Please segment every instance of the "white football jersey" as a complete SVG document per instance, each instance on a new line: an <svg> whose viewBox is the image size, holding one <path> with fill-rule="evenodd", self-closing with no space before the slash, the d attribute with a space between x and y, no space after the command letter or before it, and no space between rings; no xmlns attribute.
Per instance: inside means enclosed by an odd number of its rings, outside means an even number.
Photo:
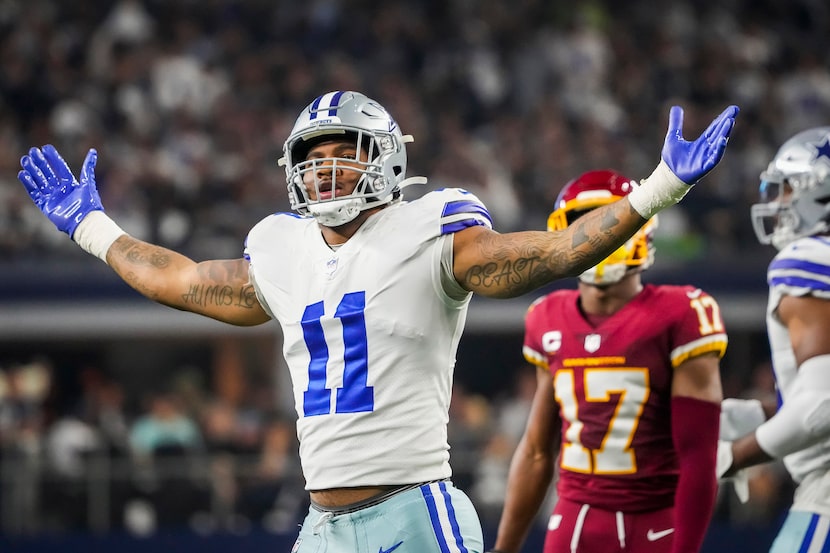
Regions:
<svg viewBox="0 0 830 553"><path fill-rule="evenodd" d="M830 300L830 239L823 237L806 237L793 242L778 253L769 266L767 278L770 290L767 311L767 326L773 364L780 403L786 402L797 372L796 361L787 329L774 314L783 296L812 296ZM830 469L830 440L826 440L801 451L788 455L783 461L796 482L801 482L807 474L819 468Z"/></svg>
<svg viewBox="0 0 830 553"><path fill-rule="evenodd" d="M301 459L307 489L414 483L450 477L447 435L448 411L457 349L471 296L452 278L452 233L474 225L493 226L487 210L475 196L460 189L442 189L411 202L398 202L371 216L347 242L334 251L325 243L316 220L286 213L271 215L253 227L247 239L245 253L260 303L280 323L284 337L283 352L292 378Z"/></svg>

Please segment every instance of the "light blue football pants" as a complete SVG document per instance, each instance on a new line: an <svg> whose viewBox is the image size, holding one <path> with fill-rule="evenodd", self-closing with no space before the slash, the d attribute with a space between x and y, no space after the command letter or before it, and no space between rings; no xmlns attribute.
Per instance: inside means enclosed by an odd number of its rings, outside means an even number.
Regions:
<svg viewBox="0 0 830 553"><path fill-rule="evenodd" d="M291 553L481 553L483 549L483 537L480 521L471 502L464 492L454 487L450 481L440 481L419 485L395 494L379 503L348 512L326 512L311 506Z"/></svg>
<svg viewBox="0 0 830 553"><path fill-rule="evenodd" d="M770 553L830 553L830 517L820 515L815 513L799 511L790 511L770 550Z"/></svg>

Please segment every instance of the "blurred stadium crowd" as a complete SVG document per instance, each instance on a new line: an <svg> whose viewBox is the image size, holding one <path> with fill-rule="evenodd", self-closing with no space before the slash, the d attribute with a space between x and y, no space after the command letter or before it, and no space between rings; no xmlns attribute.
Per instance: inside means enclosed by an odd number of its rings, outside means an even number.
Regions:
<svg viewBox="0 0 830 553"><path fill-rule="evenodd" d="M679 233L708 256L741 253L756 247L746 207L756 199L758 174L772 154L772 148L795 131L830 120L830 80L827 37L830 32L830 6L818 0L711 0L673 3L589 1L575 5L539 0L498 1L418 0L378 3L361 0L175 0L65 2L4 0L0 5L0 92L0 230L0 258L81 254L51 228L13 183L20 155L30 146L54 142L76 167L89 147L99 148L98 184L108 212L132 234L181 249L195 257L237 257L248 228L265 214L288 209L282 169L275 163L299 109L325 90L358 89L382 101L416 140L411 147L410 173L430 176L432 186L461 186L478 193L491 210L498 229L542 228L561 185L584 170L611 166L637 177L647 176L660 149L670 103L684 105L689 136L730 102L742 106L741 122L722 166L665 221L663 234Z"/></svg>
<svg viewBox="0 0 830 553"><path fill-rule="evenodd" d="M280 414L263 395L253 392L236 402L208 391L192 368L184 368L163 384L137 398L130 398L123 384L92 363L77 370L77 388L73 395L59 389L61 378L50 359L40 358L1 373L0 386L0 502L3 506L0 534L31 535L83 531L102 533L124 529L135 535L148 535L165 528L188 527L200 533L249 531L255 523L275 532L291 532L308 503L299 470L293 418Z"/></svg>
<svg viewBox="0 0 830 553"><path fill-rule="evenodd" d="M276 162L299 109L324 90L357 89L381 101L416 140L410 147L409 174L427 175L431 187L460 186L477 193L490 209L497 229L542 228L562 184L585 170L609 166L641 178L656 164L670 104L684 105L689 137L729 102L743 110L722 166L677 207L661 215L660 237L674 246L659 249L658 259L677 257L735 260L751 255L770 257L752 235L748 206L757 199L758 176L780 142L800 129L830 122L830 5L820 0L702 0L665 3L593 1L570 4L540 0L404 0L382 3L359 0L135 0L75 2L0 0L0 261L12 263L79 259L86 256L40 214L16 182L19 159L29 146L54 143L76 168L90 146L99 149L98 184L106 211L130 233L201 258L239 257L249 227L267 214L288 209L283 172ZM305 501L293 455L293 421L254 400L231 406L208 394L197 403L167 390L136 404L122 386L94 368L80 375L81 389L73 405L44 416L51 371L48 359L6 371L0 399L0 442L7 446L1 463L38 459L67 485L46 490L57 496L37 499L24 474L4 483L4 493L55 507L45 525L54 529L131 524L139 532L153 516L206 528L269 521L279 527L302 512ZM513 394L487 399L459 390L453 403L451 439L457 483L477 499L485 517L498 515L509 456L522 429L533 382L518 376ZM759 521L775 516L789 484L778 466L758 469L752 504L738 507L725 493L719 516ZM95 490L77 464L79 458L105 460L110 471L128 465L130 475L101 514L69 507ZM165 458L191 468L184 478L145 461ZM159 512L173 497L187 503L180 511ZM734 394L770 393L768 381ZM24 520L5 529L26 532Z"/></svg>
<svg viewBox="0 0 830 553"><path fill-rule="evenodd" d="M90 362L73 371L77 383L62 389L67 376L56 373L67 365L43 356L0 373L0 536L31 536L86 532L101 534L123 531L141 538L165 530L186 528L202 536L225 532L241 536L258 529L277 534L292 534L309 505L299 467L293 415L282 410L269 388L242 382L210 382L204 367L184 366L138 397L105 368ZM511 387L489 397L456 383L453 390L449 429L454 483L470 494L486 527L495 528L504 502L510 460L523 432L536 386L535 369L528 365L515 368ZM750 468L750 502L741 504L728 484L721 487L715 521L747 528L775 528L792 495L793 486L781 462ZM725 395L761 399L776 395L770 368L763 363L754 368L748 388L736 388L732 380L725 381ZM545 528L556 491L549 490L547 506L539 513L538 528ZM239 363L231 346L220 363Z"/></svg>

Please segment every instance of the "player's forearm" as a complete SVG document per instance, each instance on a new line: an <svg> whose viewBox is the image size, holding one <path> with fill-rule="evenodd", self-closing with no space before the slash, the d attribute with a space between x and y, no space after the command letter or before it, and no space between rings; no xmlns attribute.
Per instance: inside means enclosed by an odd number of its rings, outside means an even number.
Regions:
<svg viewBox="0 0 830 553"><path fill-rule="evenodd" d="M247 264L242 260L221 260L198 263L174 251L139 240L128 235L124 235L117 239L107 252L106 261L125 282L147 298L167 306L200 314L233 324L244 325L258 324L268 320L257 299L247 274Z"/></svg>
<svg viewBox="0 0 830 553"><path fill-rule="evenodd" d="M553 459L546 456L533 457L525 454L519 448L511 464L507 487L508 491L499 525L494 549L504 553L518 553L544 500L553 475Z"/></svg>
<svg viewBox="0 0 830 553"><path fill-rule="evenodd" d="M738 470L771 461L773 458L761 449L754 432L733 442L732 447L733 461L731 466L724 475L724 477L729 477L734 475Z"/></svg>
<svg viewBox="0 0 830 553"><path fill-rule="evenodd" d="M176 308L186 309L187 305L183 297L183 285L180 280L180 276L194 271L195 262L189 258L165 248L142 241L128 235L121 235L106 252L106 262L127 284L151 300Z"/></svg>
<svg viewBox="0 0 830 553"><path fill-rule="evenodd" d="M570 250L564 269L569 276L575 276L594 266L616 250L647 222L631 205L627 198L625 198L595 209L581 217L567 227L564 238Z"/></svg>
<svg viewBox="0 0 830 553"><path fill-rule="evenodd" d="M681 396L673 396L671 410L673 444L677 452L680 472L675 499L675 535L671 553L698 553L713 513L717 493L716 464L720 403Z"/></svg>
<svg viewBox="0 0 830 553"><path fill-rule="evenodd" d="M772 399L764 399L760 401L764 414L765 418L768 419L774 416L778 409L778 404L776 400Z"/></svg>
<svg viewBox="0 0 830 553"><path fill-rule="evenodd" d="M477 259L487 259L487 263L470 263L459 280L469 289L484 296L505 298L519 296L564 277L575 276L596 264L617 249L646 222L631 206L628 200L624 199L594 210L580 218L564 231L556 232L528 231L504 234L490 233L481 233L476 240Z"/></svg>

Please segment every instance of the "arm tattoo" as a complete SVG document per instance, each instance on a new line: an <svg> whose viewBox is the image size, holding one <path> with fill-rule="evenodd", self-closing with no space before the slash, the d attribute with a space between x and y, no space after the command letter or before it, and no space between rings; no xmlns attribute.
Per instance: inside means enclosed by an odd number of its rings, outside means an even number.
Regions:
<svg viewBox="0 0 830 553"><path fill-rule="evenodd" d="M508 242L503 239L506 235L487 235L478 244L483 257L492 260L488 263L471 266L465 274L465 280L470 287L478 289L490 289L496 297L512 297L529 291L553 279L554 273L550 270L550 266L560 264L554 259L546 259L543 246L549 238L543 233L522 233L513 236Z"/></svg>
<svg viewBox="0 0 830 553"><path fill-rule="evenodd" d="M572 242L572 247L575 249L585 243L590 242L594 243L598 246L602 245L603 236L616 237L615 229L621 222L615 214L613 210L605 210L599 223L599 232L593 230L589 231L584 227L595 222L593 218L582 217L573 223L574 228ZM594 239L590 238L594 235Z"/></svg>
<svg viewBox="0 0 830 553"><path fill-rule="evenodd" d="M116 251L122 254L127 262L133 265L143 265L163 269L169 266L170 262L169 252L162 248L134 240L124 240L115 242Z"/></svg>
<svg viewBox="0 0 830 553"><path fill-rule="evenodd" d="M572 234L571 247L558 270L562 271L566 274L578 274L599 262L621 245L625 239L625 230L620 228L621 221L616 215L613 209L598 210L593 214L589 213L575 221L572 225Z"/></svg>
<svg viewBox="0 0 830 553"><path fill-rule="evenodd" d="M190 284L189 290L182 297L184 304L203 306L233 306L246 309L250 309L254 307L257 301L253 287L249 284L243 285L240 289L236 290L230 285L208 285L200 283Z"/></svg>
<svg viewBox="0 0 830 553"><path fill-rule="evenodd" d="M501 235L493 234L483 235L477 243L480 259L488 259L487 263L470 266L465 275L466 284L473 289L488 289L488 295L496 297L513 297L526 293L560 278L580 274L609 255L642 226L644 220L629 207L630 213L620 211L626 209L626 203L616 202L610 205L596 209L578 219L564 232L524 232Z"/></svg>
<svg viewBox="0 0 830 553"><path fill-rule="evenodd" d="M138 240L131 237L122 237L116 241L110 251L113 258L108 260L112 266L122 277L126 283L145 296L156 301L162 301L156 288L145 282L145 278L142 273L148 268L163 270L171 265L170 252L164 249Z"/></svg>
<svg viewBox="0 0 830 553"><path fill-rule="evenodd" d="M230 286L224 285L215 285L191 284L188 292L183 295L182 299L185 304L191 304L203 306L210 305L232 305L233 301L233 290Z"/></svg>
<svg viewBox="0 0 830 553"><path fill-rule="evenodd" d="M180 296L180 305L190 307L231 306L244 309L253 309L259 304L256 295L247 273L247 265L239 260L206 261L197 266L198 279L188 284L188 290ZM176 270L173 258L176 254L164 248L133 239L116 241L114 251L121 256L121 272L123 278L132 287L147 297L175 307L177 303L174 298L161 298L160 287L153 286L150 282L147 270Z"/></svg>
<svg viewBox="0 0 830 553"><path fill-rule="evenodd" d="M253 308L258 304L253 285L250 284L247 272L243 270L245 266L237 260L207 262L199 265L198 273L202 280L190 284L188 291L182 295L183 304L202 306L232 306L247 309Z"/></svg>

